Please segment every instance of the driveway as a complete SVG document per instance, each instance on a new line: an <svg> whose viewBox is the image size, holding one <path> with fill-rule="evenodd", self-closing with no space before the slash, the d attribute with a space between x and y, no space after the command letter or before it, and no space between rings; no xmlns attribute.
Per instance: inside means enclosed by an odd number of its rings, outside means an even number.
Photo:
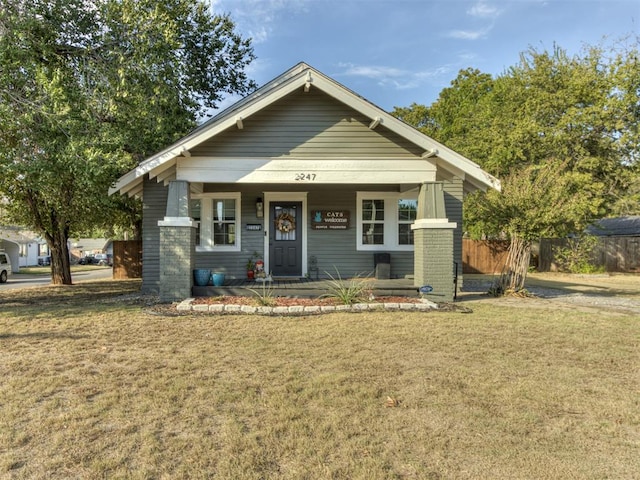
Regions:
<svg viewBox="0 0 640 480"><path fill-rule="evenodd" d="M473 300L494 301L500 303L507 303L526 308L533 308L538 300L545 304L552 302L559 308L598 310L604 314L612 314L622 312L636 314L640 313L640 275L615 273L605 274L592 274L534 273L528 275L525 284L525 289L534 296L525 299L516 297L490 297L485 294L496 277L487 275L465 275L463 292L458 298L465 301Z"/></svg>

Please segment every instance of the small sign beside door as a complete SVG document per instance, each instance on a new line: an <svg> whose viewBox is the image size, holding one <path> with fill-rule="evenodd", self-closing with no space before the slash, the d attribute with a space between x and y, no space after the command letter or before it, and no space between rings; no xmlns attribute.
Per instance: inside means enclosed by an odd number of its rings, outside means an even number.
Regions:
<svg viewBox="0 0 640 480"><path fill-rule="evenodd" d="M311 228L314 230L346 230L349 226L350 212L347 210L313 210L311 213Z"/></svg>

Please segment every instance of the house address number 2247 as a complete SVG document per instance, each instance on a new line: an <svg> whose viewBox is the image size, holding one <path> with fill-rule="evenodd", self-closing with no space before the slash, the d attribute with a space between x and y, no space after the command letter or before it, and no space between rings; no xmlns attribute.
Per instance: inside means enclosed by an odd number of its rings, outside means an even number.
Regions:
<svg viewBox="0 0 640 480"><path fill-rule="evenodd" d="M315 181L316 177L316 173L296 173L294 177L295 181Z"/></svg>

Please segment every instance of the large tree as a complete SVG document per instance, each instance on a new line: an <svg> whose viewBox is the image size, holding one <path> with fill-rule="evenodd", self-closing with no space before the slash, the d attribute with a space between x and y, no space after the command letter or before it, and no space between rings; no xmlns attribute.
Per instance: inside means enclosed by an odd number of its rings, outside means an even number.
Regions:
<svg viewBox="0 0 640 480"><path fill-rule="evenodd" d="M495 78L473 69L462 70L450 87L443 90L435 103L429 107L412 105L410 109L396 109L395 114L477 162L489 172L503 179L503 194L471 195L465 203L465 228L473 235L506 235L511 241L510 255L497 290L518 290L523 287L529 262L531 242L543 236L558 236L581 231L592 219L610 214L638 212L638 173L640 150L640 60L637 37L609 47L587 47L581 55L570 56L560 47L550 52L531 49L521 55L520 62Z"/></svg>
<svg viewBox="0 0 640 480"><path fill-rule="evenodd" d="M107 197L108 186L141 159L174 141L196 126L198 120L217 106L225 94L245 94L256 86L245 75L245 67L255 58L249 41L234 32L235 26L227 15L214 15L206 2L199 0L0 0L0 195L4 196L6 220L33 228L45 238L51 250L53 284L71 284L68 244L70 236L113 221L115 211L136 213L132 200Z"/></svg>

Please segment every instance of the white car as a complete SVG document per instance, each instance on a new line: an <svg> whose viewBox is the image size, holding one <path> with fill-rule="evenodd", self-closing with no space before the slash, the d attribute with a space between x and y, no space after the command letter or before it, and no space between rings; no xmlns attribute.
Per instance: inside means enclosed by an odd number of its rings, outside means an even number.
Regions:
<svg viewBox="0 0 640 480"><path fill-rule="evenodd" d="M11 263L9 256L4 252L0 252L0 283L6 283L8 276L12 274L12 270Z"/></svg>

